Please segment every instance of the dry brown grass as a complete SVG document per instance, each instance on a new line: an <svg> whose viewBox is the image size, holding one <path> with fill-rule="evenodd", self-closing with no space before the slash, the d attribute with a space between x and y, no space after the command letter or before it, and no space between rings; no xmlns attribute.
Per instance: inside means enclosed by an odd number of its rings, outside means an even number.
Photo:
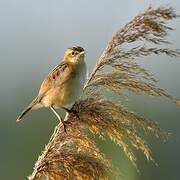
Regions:
<svg viewBox="0 0 180 180"><path fill-rule="evenodd" d="M146 119L127 109L118 101L113 101L104 96L104 91L108 90L118 95L122 96L123 90L128 90L136 94L144 94L152 96L164 96L176 103L179 104L179 100L170 95L164 90L157 86L157 81L149 71L134 61L135 58L144 57L154 54L158 55L163 54L167 55L171 57L175 57L180 55L179 49L162 48L160 44L168 44L166 37L168 33L172 28L167 26L168 21L178 17L173 8L165 7L154 8L150 7L144 12L138 15L130 22L116 32L113 36L107 47L97 61L95 66L86 83L84 89L84 97L74 104L72 108L73 112L66 116L67 129L67 133L64 132L60 125L57 126L48 144L36 163L32 174L29 178L29 180L35 179L39 180L46 179L56 180L63 179L70 180L75 179L79 180L116 179L116 173L110 162L100 151L92 139L85 135L88 128L93 134L97 134L105 139L109 137L113 142L121 147L128 158L136 167L136 157L134 153L134 149L139 150L145 155L148 160L153 160L150 148L143 135L148 133L158 137L166 138L168 134L162 131L159 127L156 122ZM129 44L133 46L128 48L122 47Z"/></svg>

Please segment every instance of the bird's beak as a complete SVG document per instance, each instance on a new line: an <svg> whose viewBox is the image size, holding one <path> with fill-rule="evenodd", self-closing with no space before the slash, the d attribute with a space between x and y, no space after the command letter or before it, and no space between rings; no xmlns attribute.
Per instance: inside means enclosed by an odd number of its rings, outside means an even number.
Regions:
<svg viewBox="0 0 180 180"><path fill-rule="evenodd" d="M86 51L83 51L79 54L82 55L86 54Z"/></svg>

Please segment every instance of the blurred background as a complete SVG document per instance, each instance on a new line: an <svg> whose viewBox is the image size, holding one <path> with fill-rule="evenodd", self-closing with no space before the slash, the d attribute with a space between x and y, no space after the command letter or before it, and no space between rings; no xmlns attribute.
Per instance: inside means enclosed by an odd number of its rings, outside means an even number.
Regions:
<svg viewBox="0 0 180 180"><path fill-rule="evenodd" d="M90 71L109 40L113 31L122 26L130 20L138 13L143 11L149 4L157 6L160 5L171 5L180 13L180 0L136 0L132 1L106 0L93 1L83 0L52 0L0 0L0 163L0 180L24 180L27 176L31 174L33 166L39 155L48 141L55 126L58 122L49 109L42 109L28 114L23 122L18 125L15 121L20 112L32 99L35 96L44 77L59 61L62 57L65 49L75 44L82 45L88 51L86 60ZM154 158L158 164L156 167L152 162L147 162L142 154L137 153L138 159L138 164L141 174L138 174L135 169L117 146L112 146L111 142L102 141L96 139L98 146L112 161L115 165L119 167L124 180L176 180L180 179L179 166L180 168L180 108L175 105L164 98L136 97L132 96L129 101L125 103L130 109L146 117L158 121L162 129L174 134L166 143L148 136ZM144 66L153 71L161 87L167 89L170 94L180 98L180 62L178 58L171 59L165 56L154 56L143 62ZM170 47L180 48L180 20L178 19L170 23L176 30L171 32L168 39L174 43Z"/></svg>

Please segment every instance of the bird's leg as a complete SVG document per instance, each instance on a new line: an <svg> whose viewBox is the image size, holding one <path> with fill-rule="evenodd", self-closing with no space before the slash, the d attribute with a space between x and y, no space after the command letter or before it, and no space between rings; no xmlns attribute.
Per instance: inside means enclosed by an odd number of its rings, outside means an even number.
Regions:
<svg viewBox="0 0 180 180"><path fill-rule="evenodd" d="M56 116L62 125L64 129L65 133L66 131L66 127L65 123L61 117L52 106L50 108L52 111Z"/></svg>
<svg viewBox="0 0 180 180"><path fill-rule="evenodd" d="M63 109L68 113L70 113L68 114L73 113L79 120L79 116L77 112L71 109L69 109L65 107L60 107Z"/></svg>

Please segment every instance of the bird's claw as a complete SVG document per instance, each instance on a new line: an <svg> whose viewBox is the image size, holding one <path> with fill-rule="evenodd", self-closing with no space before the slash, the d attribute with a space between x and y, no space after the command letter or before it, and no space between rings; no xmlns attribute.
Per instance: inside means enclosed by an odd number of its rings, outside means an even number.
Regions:
<svg viewBox="0 0 180 180"><path fill-rule="evenodd" d="M67 133L67 125L71 125L72 123L68 121L61 121L60 124L61 122L60 127L63 127L65 133L66 131Z"/></svg>
<svg viewBox="0 0 180 180"><path fill-rule="evenodd" d="M64 130L64 132L67 132L66 125L64 121L61 121L60 124L60 128L61 126Z"/></svg>
<svg viewBox="0 0 180 180"><path fill-rule="evenodd" d="M62 109L66 110L67 113L71 114L71 113L75 115L79 120L80 118L78 114L77 111L76 111L72 109L64 108Z"/></svg>
<svg viewBox="0 0 180 180"><path fill-rule="evenodd" d="M77 111L73 110L70 110L72 114L73 113L78 119L80 119L79 114L78 115Z"/></svg>

